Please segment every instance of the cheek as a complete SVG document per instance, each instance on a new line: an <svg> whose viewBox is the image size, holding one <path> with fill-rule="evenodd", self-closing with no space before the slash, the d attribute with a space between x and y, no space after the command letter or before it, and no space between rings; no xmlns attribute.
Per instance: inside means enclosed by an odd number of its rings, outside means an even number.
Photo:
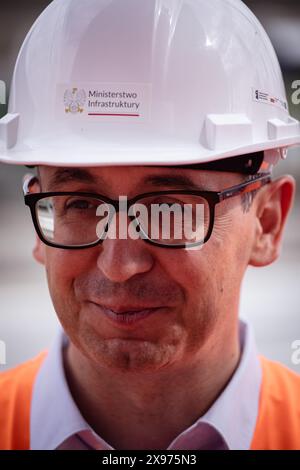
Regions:
<svg viewBox="0 0 300 470"><path fill-rule="evenodd" d="M95 249L81 250L64 250L47 247L46 252L46 268L47 272L51 278L58 277L57 281L66 282L71 281L79 275L93 263L95 264Z"/></svg>
<svg viewBox="0 0 300 470"><path fill-rule="evenodd" d="M252 245L254 223L253 222L253 214L249 212L244 213L238 203L234 207L223 213L216 214L216 220L212 237L209 243L210 259L211 265L218 270L218 276L222 285L222 289L230 290L239 289L244 274L247 267Z"/></svg>
<svg viewBox="0 0 300 470"><path fill-rule="evenodd" d="M189 331L192 336L198 333L205 336L206 326L213 321L216 309L216 300L218 297L218 272L216 264L215 253L208 244L200 249L194 250L174 250L168 258L168 261L163 268L168 274L181 288L184 293L184 309L180 312L185 329Z"/></svg>
<svg viewBox="0 0 300 470"><path fill-rule="evenodd" d="M74 280L84 272L88 270L94 258L92 255L91 250L63 250L47 247L46 252L46 260L45 264L49 290L54 307L59 317L67 315L70 311L73 315L79 308L76 302L73 286Z"/></svg>
<svg viewBox="0 0 300 470"><path fill-rule="evenodd" d="M228 210L221 212L221 208L217 207L214 228L210 239L201 249L193 250L185 250L172 253L168 261L168 269L170 274L177 282L183 286L187 297L187 302L196 306L205 304L207 309L215 309L230 297L238 295L239 288L247 263L249 248L249 239L246 237L249 230L249 216L241 211L240 207L236 206Z"/></svg>
<svg viewBox="0 0 300 470"><path fill-rule="evenodd" d="M214 333L220 313L218 306L218 300L220 297L220 286L219 273L213 255L208 245L198 251L192 250L180 253L176 252L172 255L177 258L176 262L170 263L173 279L181 285L185 295L185 302L184 309L180 311L182 328L185 333L185 351L192 359Z"/></svg>

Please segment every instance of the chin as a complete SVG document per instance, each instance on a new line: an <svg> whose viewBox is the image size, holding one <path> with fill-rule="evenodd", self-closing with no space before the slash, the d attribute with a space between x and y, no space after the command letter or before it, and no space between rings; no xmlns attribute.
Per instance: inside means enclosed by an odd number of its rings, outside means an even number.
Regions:
<svg viewBox="0 0 300 470"><path fill-rule="evenodd" d="M99 367L108 367L116 370L129 372L146 371L150 371L157 370L170 364L173 360L177 349L174 345L157 343L149 341L135 339L113 338L109 339L99 338L99 335L92 335L90 334L80 341L81 345L80 350Z"/></svg>

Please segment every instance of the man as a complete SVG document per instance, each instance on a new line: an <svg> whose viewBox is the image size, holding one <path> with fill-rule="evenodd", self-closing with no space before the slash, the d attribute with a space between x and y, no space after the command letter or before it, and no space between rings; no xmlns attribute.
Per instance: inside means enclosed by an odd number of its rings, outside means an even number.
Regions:
<svg viewBox="0 0 300 470"><path fill-rule="evenodd" d="M278 258L282 237L295 192L295 180L287 175L272 181L271 170L289 146L300 143L299 123L289 116L280 69L273 49L258 21L240 1L214 0L141 1L133 0L111 1L56 0L44 11L27 36L16 65L8 115L0 121L2 140L0 159L5 162L38 167L37 175L24 177L25 204L29 206L37 233L34 258L45 266L52 301L63 329L50 351L0 376L0 448L13 449L300 449L300 377L283 367L257 355L250 328L238 320L241 281L248 266L266 266Z"/></svg>

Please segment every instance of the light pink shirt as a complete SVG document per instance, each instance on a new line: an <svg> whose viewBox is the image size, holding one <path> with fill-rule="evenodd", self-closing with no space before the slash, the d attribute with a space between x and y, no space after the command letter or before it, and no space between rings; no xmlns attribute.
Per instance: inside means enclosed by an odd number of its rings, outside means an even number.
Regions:
<svg viewBox="0 0 300 470"><path fill-rule="evenodd" d="M171 442L166 450L245 450L250 448L251 443L257 419L262 373L251 328L245 323L240 320L240 340L242 351L240 363L229 383L208 411L197 419L194 424L182 432ZM69 342L64 332L60 330L38 374L34 385L31 410L30 431L30 447L35 450L76 449L115 450L112 446L95 433L88 423L83 418L71 395L65 376L62 358L62 348Z"/></svg>

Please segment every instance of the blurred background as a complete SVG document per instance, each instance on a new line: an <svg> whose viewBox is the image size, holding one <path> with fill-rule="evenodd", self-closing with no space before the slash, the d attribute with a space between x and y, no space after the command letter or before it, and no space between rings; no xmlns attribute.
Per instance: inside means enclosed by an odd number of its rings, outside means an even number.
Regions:
<svg viewBox="0 0 300 470"><path fill-rule="evenodd" d="M0 365L0 369L10 367L31 357L42 349L50 345L58 325L48 292L44 269L32 259L32 249L35 237L28 210L23 204L21 185L22 175L28 171L26 168L0 164L0 341L4 341L6 346L6 365ZM300 340L300 290L299 286L300 272L300 191L298 190L293 212L289 221L280 260L271 266L261 269L249 268L244 283L241 302L241 317L249 319L254 328L259 351L271 358L280 361L300 373L300 365L292 363L292 343L296 340ZM284 73L287 95L292 115L300 120L300 106L291 104L292 86L293 80L300 80L300 0L248 0L244 1L258 17L268 33L275 47ZM9 87L17 54L26 33L38 15L50 2L46 0L7 1L1 0L0 13L0 77ZM276 174L291 173L300 184L300 149L290 151L289 158L278 166ZM0 104L0 117L6 113L6 107Z"/></svg>

